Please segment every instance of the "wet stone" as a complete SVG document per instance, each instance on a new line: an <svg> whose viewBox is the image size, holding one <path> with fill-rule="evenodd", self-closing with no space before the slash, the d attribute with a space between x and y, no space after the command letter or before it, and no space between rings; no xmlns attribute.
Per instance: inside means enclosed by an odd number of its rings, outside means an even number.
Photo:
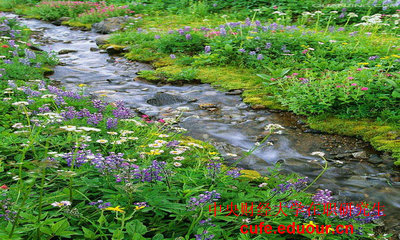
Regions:
<svg viewBox="0 0 400 240"><path fill-rule="evenodd" d="M383 160L378 156L374 154L372 155L371 155L367 161L370 163L374 164L378 164L383 163Z"/></svg>
<svg viewBox="0 0 400 240"><path fill-rule="evenodd" d="M74 53L78 51L76 50L67 49L63 49L61 50L57 53L61 55L65 54Z"/></svg>
<svg viewBox="0 0 400 240"><path fill-rule="evenodd" d="M99 48L93 47L92 48L91 46L90 51L94 52L95 51L99 51Z"/></svg>
<svg viewBox="0 0 400 240"><path fill-rule="evenodd" d="M358 152L352 153L352 156L357 159L367 159L368 157L366 152L365 151L362 151Z"/></svg>
<svg viewBox="0 0 400 240"><path fill-rule="evenodd" d="M231 90L225 93L227 95L241 95L243 92L243 90L239 89L234 89L236 90Z"/></svg>
<svg viewBox="0 0 400 240"><path fill-rule="evenodd" d="M179 103L183 103L188 101L184 98L178 96L165 93L157 93L153 96L154 97L147 100L147 103L154 106L162 106L174 104Z"/></svg>

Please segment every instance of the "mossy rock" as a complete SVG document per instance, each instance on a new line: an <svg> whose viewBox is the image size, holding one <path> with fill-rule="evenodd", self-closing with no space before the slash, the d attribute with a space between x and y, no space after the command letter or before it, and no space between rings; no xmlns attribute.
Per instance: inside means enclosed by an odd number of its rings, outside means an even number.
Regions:
<svg viewBox="0 0 400 240"><path fill-rule="evenodd" d="M54 70L52 68L46 67L41 67L40 70L44 73L42 74L46 76L54 74Z"/></svg>
<svg viewBox="0 0 400 240"><path fill-rule="evenodd" d="M72 27L79 28L85 30L91 30L92 26L92 24L87 24L71 20L69 21L64 21L60 24Z"/></svg>

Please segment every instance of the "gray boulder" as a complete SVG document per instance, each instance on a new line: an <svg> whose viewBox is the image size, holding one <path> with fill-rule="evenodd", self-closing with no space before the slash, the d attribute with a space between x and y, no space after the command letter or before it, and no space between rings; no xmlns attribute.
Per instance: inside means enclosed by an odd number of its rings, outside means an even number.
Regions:
<svg viewBox="0 0 400 240"><path fill-rule="evenodd" d="M108 18L98 23L94 23L92 26L92 29L96 32L104 34L106 34L118 31L122 29L125 23L126 23L130 20L132 20L132 17L111 17L113 18Z"/></svg>
<svg viewBox="0 0 400 240"><path fill-rule="evenodd" d="M184 98L177 96L165 93L156 93L153 98L147 100L147 103L154 106L160 106L171 105L171 104L187 102L188 100Z"/></svg>
<svg viewBox="0 0 400 240"><path fill-rule="evenodd" d="M99 46L104 45L109 43L109 41L110 35L102 35L104 36L100 36L95 39L96 45Z"/></svg>

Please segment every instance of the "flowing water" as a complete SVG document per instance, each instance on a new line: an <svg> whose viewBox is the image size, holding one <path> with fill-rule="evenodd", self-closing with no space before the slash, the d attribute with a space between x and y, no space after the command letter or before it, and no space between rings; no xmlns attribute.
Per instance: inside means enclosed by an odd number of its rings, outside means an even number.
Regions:
<svg viewBox="0 0 400 240"><path fill-rule="evenodd" d="M294 172L314 179L321 171L322 160L309 154L314 151L323 151L328 153L329 169L318 181L315 188L328 189L332 190L340 202L358 201L365 199L374 203L380 203L384 205L386 225L400 232L399 218L400 202L400 174L393 169L393 160L376 152L367 144L357 139L318 133L305 129L301 122L291 114L252 109L241 101L240 95L229 95L206 84L176 86L166 85L161 86L135 80L138 71L152 69L149 65L128 61L123 58L110 56L103 51L96 51L95 38L101 35L92 32L73 30L64 26L56 26L42 21L20 18L20 21L35 32L35 40L44 51L75 50L71 53L58 55L62 64L56 67L51 78L69 89L77 89L79 84L88 84L87 91L94 94L106 94L109 101L123 100L131 107L144 114L161 118L175 116L177 107L188 107L188 111L184 112L179 124L188 130L187 135L215 144L222 154L231 153L240 155L253 147L265 133L265 126L272 123L283 125L282 134L273 134L269 140L270 144L263 144L251 155L241 162L242 167L256 170L262 173L267 173L267 169L279 162L283 172ZM159 93L175 95L179 100L170 104L149 100ZM370 158L362 160L349 157L351 152L364 151ZM210 102L214 107L205 109L199 105ZM226 156L227 161L233 162L238 157ZM11 14L5 14L10 17L17 17Z"/></svg>

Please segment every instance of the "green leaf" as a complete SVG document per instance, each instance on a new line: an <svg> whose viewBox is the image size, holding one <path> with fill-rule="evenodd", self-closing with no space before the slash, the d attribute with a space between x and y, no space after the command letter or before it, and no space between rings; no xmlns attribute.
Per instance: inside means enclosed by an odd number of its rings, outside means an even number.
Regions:
<svg viewBox="0 0 400 240"><path fill-rule="evenodd" d="M82 229L84 233L84 237L87 239L95 239L96 237L95 231L94 233L92 230L91 230L87 228L83 227L82 228Z"/></svg>
<svg viewBox="0 0 400 240"><path fill-rule="evenodd" d="M131 236L137 233L141 235L145 234L147 231L147 227L144 225L138 220L134 220L130 222L129 222L126 226L127 233Z"/></svg>
<svg viewBox="0 0 400 240"><path fill-rule="evenodd" d="M70 226L69 222L65 219L63 220L62 220L58 222L51 226L51 230L54 235L59 235Z"/></svg>
<svg viewBox="0 0 400 240"><path fill-rule="evenodd" d="M396 98L400 98L400 92L396 90L392 92L392 97Z"/></svg>
<svg viewBox="0 0 400 240"><path fill-rule="evenodd" d="M151 239L154 240L163 240L164 238L163 234L159 234L161 233L157 234Z"/></svg>
<svg viewBox="0 0 400 240"><path fill-rule="evenodd" d="M41 228L40 226L40 230L43 234L44 233L48 235L52 235L53 232L52 231L49 227L42 226Z"/></svg>
<svg viewBox="0 0 400 240"><path fill-rule="evenodd" d="M112 238L112 240L120 240L124 239L124 235L123 230L122 232L119 228L118 230L114 231Z"/></svg>

